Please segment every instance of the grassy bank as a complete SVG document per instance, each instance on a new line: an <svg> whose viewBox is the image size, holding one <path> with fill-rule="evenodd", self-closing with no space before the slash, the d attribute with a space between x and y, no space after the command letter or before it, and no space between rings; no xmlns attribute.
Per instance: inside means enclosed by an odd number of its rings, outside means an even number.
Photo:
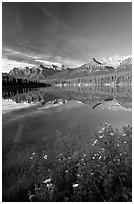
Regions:
<svg viewBox="0 0 134 204"><path fill-rule="evenodd" d="M2 177L3 183L2 190L3 188L3 201L33 201L37 202L42 201L71 201L69 202L87 201L91 202L98 201L118 202L123 201L131 201L132 197L132 154L131 150L132 140L132 128L128 126L124 126L122 133L119 133L117 129L114 131L110 124L106 124L100 131L96 133L91 141L87 138L83 140L72 135L64 137L60 134L56 135L57 139L54 149L41 149L37 151L34 147L23 149L14 149L8 153L3 162L3 173Z"/></svg>

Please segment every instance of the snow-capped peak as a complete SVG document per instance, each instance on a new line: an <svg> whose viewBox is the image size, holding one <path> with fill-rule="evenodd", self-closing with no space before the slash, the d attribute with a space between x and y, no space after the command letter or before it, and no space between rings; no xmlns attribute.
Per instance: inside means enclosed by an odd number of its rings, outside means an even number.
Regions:
<svg viewBox="0 0 134 204"><path fill-rule="evenodd" d="M99 61L103 64L109 66L113 66L111 67L117 68L122 62L128 58L132 58L132 55L124 56L115 55L115 56L107 58L100 58Z"/></svg>

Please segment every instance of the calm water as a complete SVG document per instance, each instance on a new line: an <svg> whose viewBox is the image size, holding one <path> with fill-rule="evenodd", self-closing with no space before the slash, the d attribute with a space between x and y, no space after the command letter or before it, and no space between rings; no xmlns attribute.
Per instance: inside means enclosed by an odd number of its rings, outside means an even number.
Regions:
<svg viewBox="0 0 134 204"><path fill-rule="evenodd" d="M114 87L104 86L106 87L88 86L53 87L45 88L23 89L9 90L3 89L2 96L2 111L3 115L2 122L3 130L2 135L3 149L11 148L15 145L25 146L30 145L34 145L38 146L45 145L48 147L52 147L56 139L56 135L68 135L66 134L78 135L79 137L83 137L87 136L91 139L93 133L106 123L110 123L114 128L118 128L122 131L122 127L127 124L131 126L132 124L132 93L131 86L124 85L120 87Z"/></svg>

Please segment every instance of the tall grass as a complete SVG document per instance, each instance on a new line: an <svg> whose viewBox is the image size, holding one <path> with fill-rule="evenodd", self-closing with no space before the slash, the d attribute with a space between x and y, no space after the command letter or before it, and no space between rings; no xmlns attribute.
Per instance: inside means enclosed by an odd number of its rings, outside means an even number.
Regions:
<svg viewBox="0 0 134 204"><path fill-rule="evenodd" d="M128 126L123 127L122 135L118 130L113 130L110 124L106 124L103 128L95 134L93 139L90 142L88 137L83 139L73 135L69 135L65 137L60 133L57 137L57 141L55 144L55 148L51 150L46 150L36 151L32 148L28 148L24 150L13 150L7 154L7 158L3 163L3 201L71 201L84 201L93 202L105 201L110 202L131 201L132 195L132 154L131 150L132 138L132 128Z"/></svg>

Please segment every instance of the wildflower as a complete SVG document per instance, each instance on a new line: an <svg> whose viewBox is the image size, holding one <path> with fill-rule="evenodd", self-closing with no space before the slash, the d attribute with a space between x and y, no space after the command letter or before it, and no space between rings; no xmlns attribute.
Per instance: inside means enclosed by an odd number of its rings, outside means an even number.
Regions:
<svg viewBox="0 0 134 204"><path fill-rule="evenodd" d="M101 159L101 155L100 157L97 159Z"/></svg>
<svg viewBox="0 0 134 204"><path fill-rule="evenodd" d="M49 157L46 155L44 155L43 158L46 159Z"/></svg>
<svg viewBox="0 0 134 204"><path fill-rule="evenodd" d="M102 130L103 131L106 129L103 127Z"/></svg>
<svg viewBox="0 0 134 204"><path fill-rule="evenodd" d="M120 146L118 143L117 146Z"/></svg>
<svg viewBox="0 0 134 204"><path fill-rule="evenodd" d="M91 172L91 176L92 175L95 173Z"/></svg>
<svg viewBox="0 0 134 204"><path fill-rule="evenodd" d="M122 136L126 136L125 132Z"/></svg>
<svg viewBox="0 0 134 204"><path fill-rule="evenodd" d="M33 155L35 155L34 151L32 154Z"/></svg>
<svg viewBox="0 0 134 204"><path fill-rule="evenodd" d="M30 157L30 159L33 159L33 157Z"/></svg>
<svg viewBox="0 0 134 204"><path fill-rule="evenodd" d="M125 144L128 142L124 141L124 145Z"/></svg>
<svg viewBox="0 0 134 204"><path fill-rule="evenodd" d="M68 170L64 171L67 173L68 173Z"/></svg>
<svg viewBox="0 0 134 204"><path fill-rule="evenodd" d="M92 158L95 159L95 157Z"/></svg>
<svg viewBox="0 0 134 204"><path fill-rule="evenodd" d="M101 134L102 132L103 131L98 131L98 134Z"/></svg>
<svg viewBox="0 0 134 204"><path fill-rule="evenodd" d="M99 136L99 138L103 138L103 136Z"/></svg>
<svg viewBox="0 0 134 204"><path fill-rule="evenodd" d="M79 168L80 164L80 163L78 163L77 165Z"/></svg>
<svg viewBox="0 0 134 204"><path fill-rule="evenodd" d="M75 188L78 187L78 184L73 184L74 189Z"/></svg>
<svg viewBox="0 0 134 204"><path fill-rule="evenodd" d="M97 138L94 142L95 145L97 142Z"/></svg>
<svg viewBox="0 0 134 204"><path fill-rule="evenodd" d="M68 159L71 159L71 157L68 157Z"/></svg>
<svg viewBox="0 0 134 204"><path fill-rule="evenodd" d="M44 183L45 183L45 184L50 182L51 181L50 177L49 179L45 179L45 181L41 181Z"/></svg>
<svg viewBox="0 0 134 204"><path fill-rule="evenodd" d="M84 157L86 157L86 154L83 154Z"/></svg>
<svg viewBox="0 0 134 204"><path fill-rule="evenodd" d="M48 188L52 187L52 183L48 184L47 182L47 186Z"/></svg>
<svg viewBox="0 0 134 204"><path fill-rule="evenodd" d="M112 136L115 134L113 132L109 134Z"/></svg>
<svg viewBox="0 0 134 204"><path fill-rule="evenodd" d="M34 196L35 195L30 195L29 198L30 201L32 201L32 199Z"/></svg>

